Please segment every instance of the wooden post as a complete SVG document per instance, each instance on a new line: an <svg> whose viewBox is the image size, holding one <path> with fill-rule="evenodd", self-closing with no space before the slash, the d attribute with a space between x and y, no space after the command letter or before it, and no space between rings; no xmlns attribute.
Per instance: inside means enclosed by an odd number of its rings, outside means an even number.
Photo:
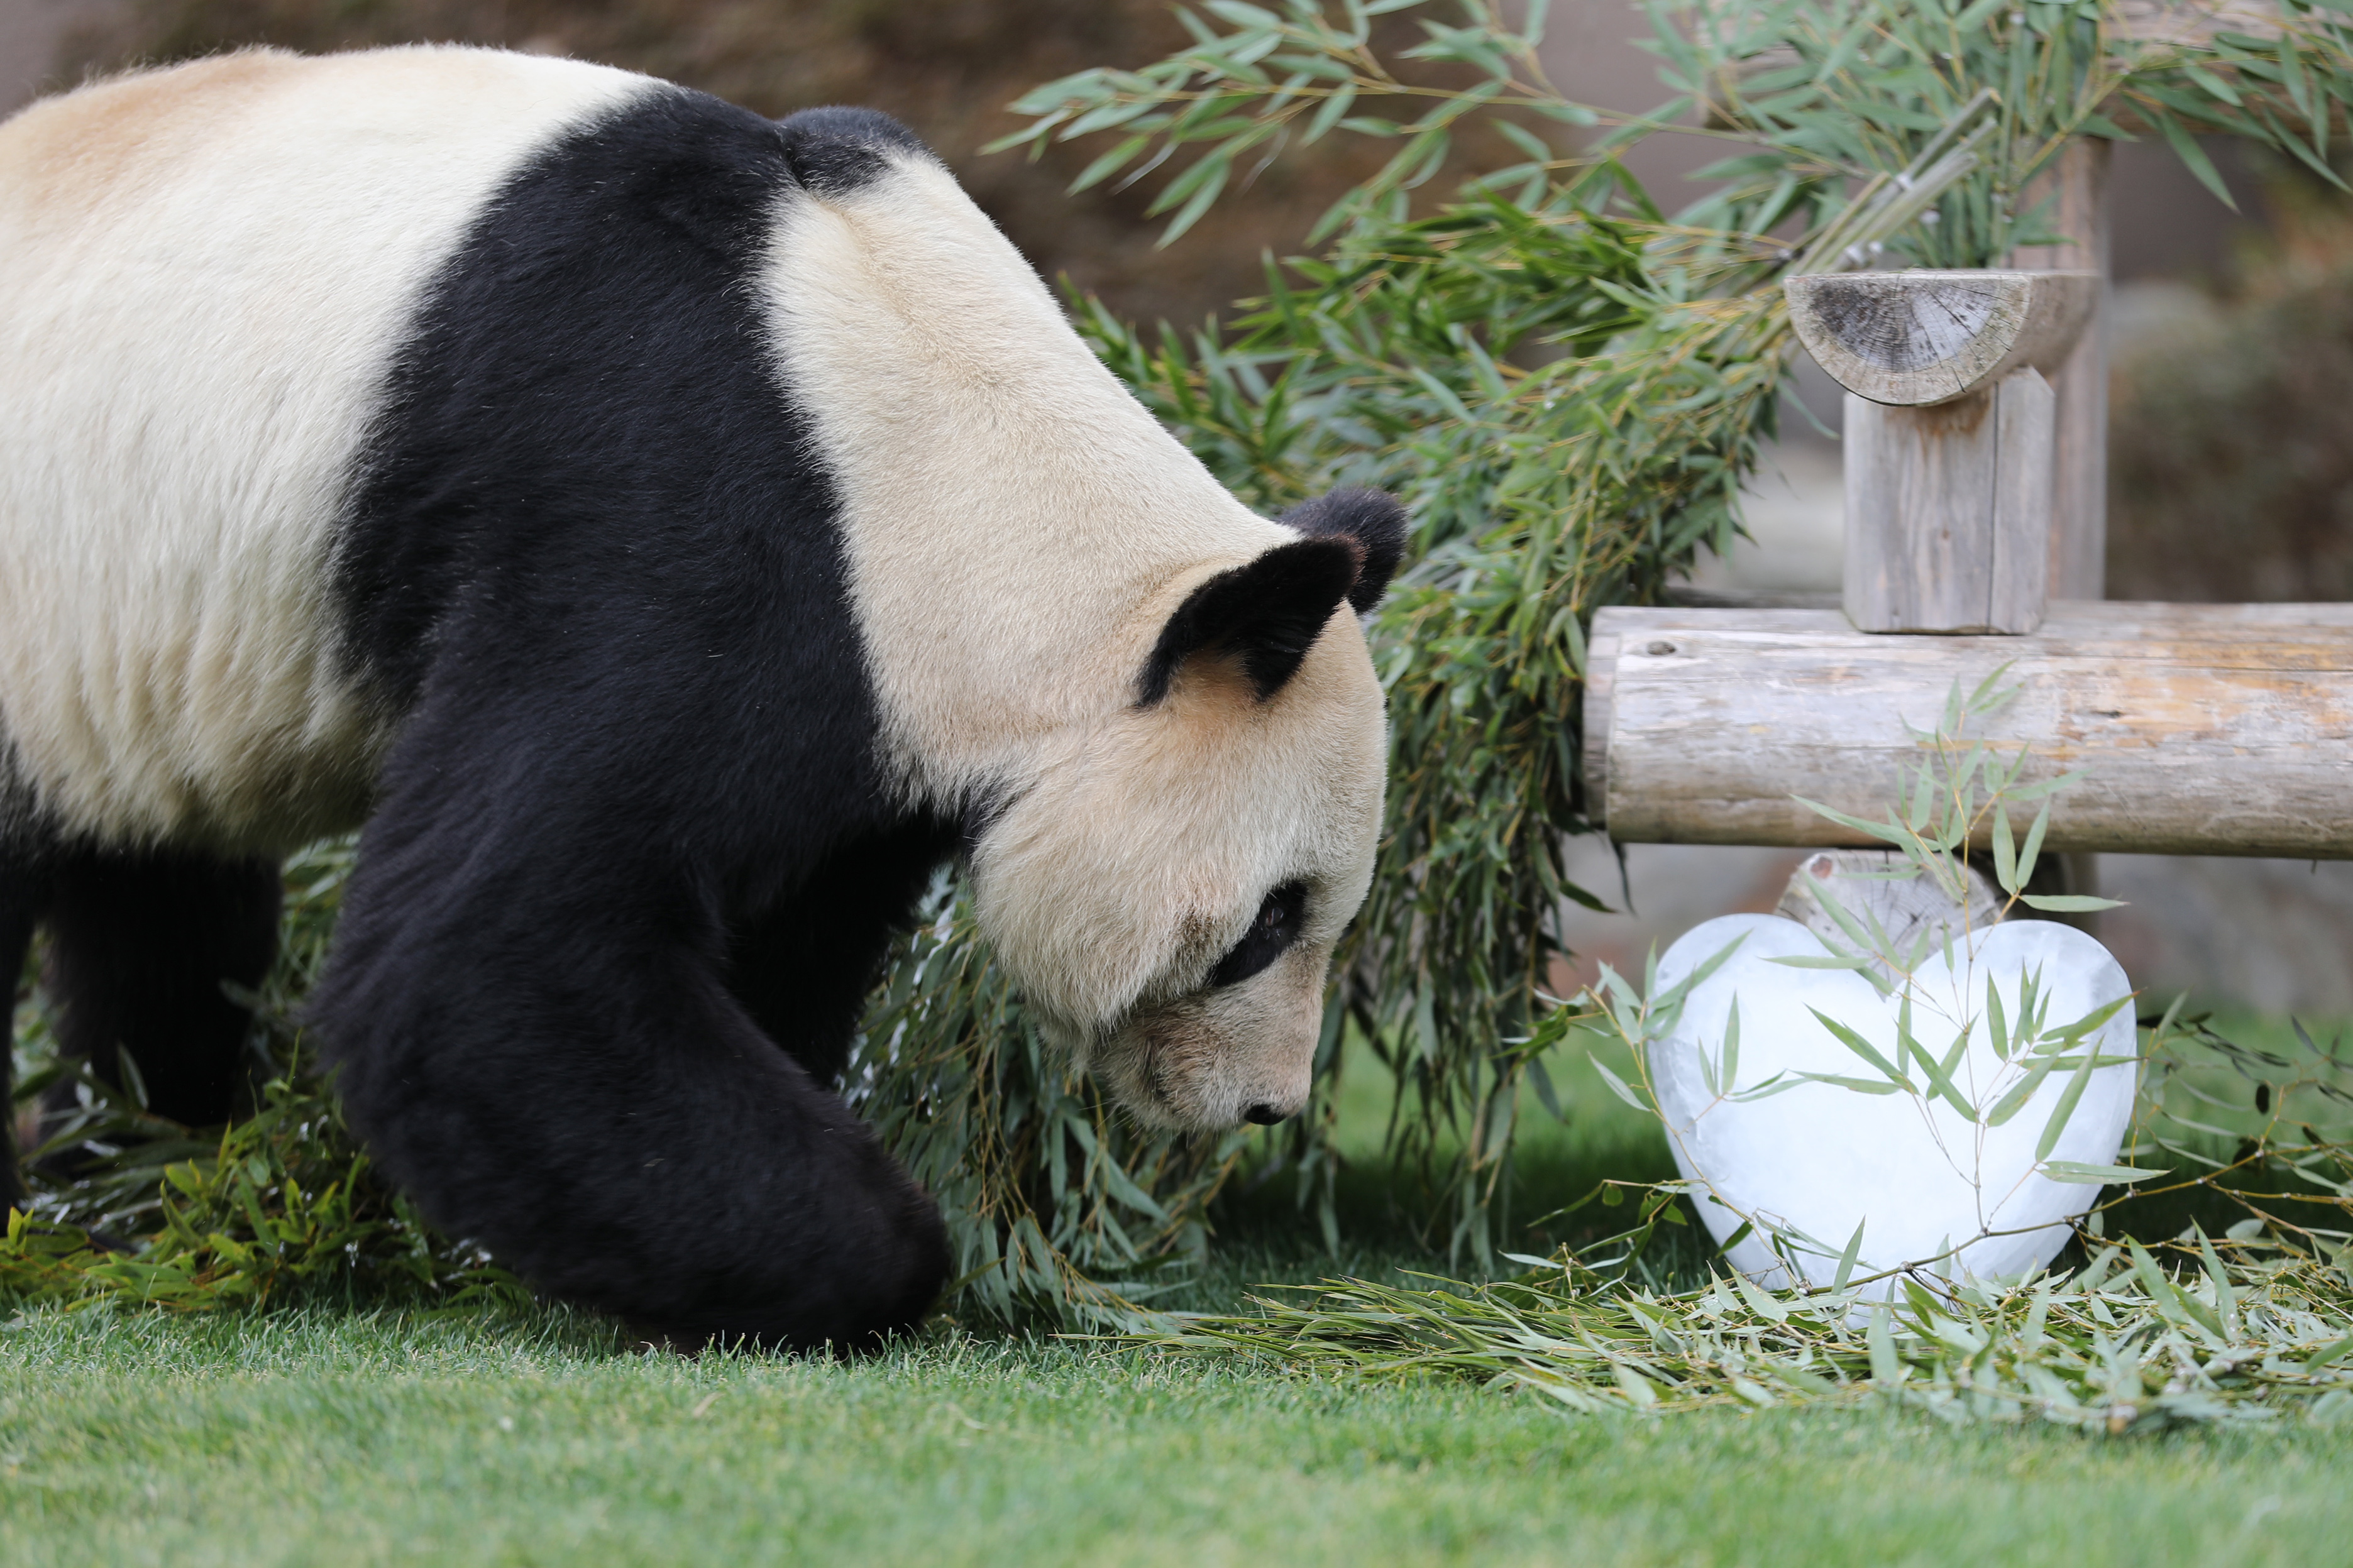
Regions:
<svg viewBox="0 0 2353 1568"><path fill-rule="evenodd" d="M1848 391L1845 466L1847 487L1845 610L1857 627L1867 632L2027 633L2042 621L2051 559L2054 400L2039 371L2063 363L2096 297L2097 276L2087 272L1924 271L1806 275L1787 282L1793 328L1820 364Z"/></svg>
<svg viewBox="0 0 2353 1568"><path fill-rule="evenodd" d="M2051 535L2052 391L2031 367L1957 400L1923 408L1892 408L1849 393L1845 411L1847 541L1843 603L1857 628L1870 632L2026 633L2039 626L2043 616Z"/></svg>
<svg viewBox="0 0 2353 1568"><path fill-rule="evenodd" d="M2054 229L2072 237L2066 244L2014 250L2011 264L2025 270L2088 271L2099 279L2074 347L2052 377L2056 404L2050 581L2052 596L2072 599L2104 598L2107 457L2107 300L2112 267L2108 190L2111 142L2081 137L2063 153L2057 167L2026 194L2025 209L2054 196Z"/></svg>
<svg viewBox="0 0 2353 1568"><path fill-rule="evenodd" d="M2106 516L2109 294L2113 277L2109 181L2113 146L2103 139L2078 138L2063 152L2055 167L2026 191L2023 211L2052 200L2052 228L2069 238L2058 246L2017 248L2011 265L2028 270L2088 270L2099 279L2087 321L2066 361L2056 371L2050 586L2053 596L2083 600L2104 599ZM2097 894L2099 879L2095 856L2074 854L2062 857L2063 892ZM2275 16L2267 27L2252 18L2233 18L2240 30L2271 37L2278 31ZM2095 931L2097 916L2075 917L2086 931Z"/></svg>
<svg viewBox="0 0 2353 1568"><path fill-rule="evenodd" d="M2001 921L2004 898L1978 861L1960 869L1964 902L1955 902L1930 877L1902 877L1908 862L1893 850L1824 849L1807 857L1790 876L1774 912L1803 925L1841 949L1853 941L1821 899L1820 887L1834 881L1840 884L1832 897L1849 916L1876 924L1894 952L1908 952L1925 935L1939 945L1972 931L1982 931ZM1874 956L1869 966L1892 982L1899 978L1890 966Z"/></svg>
<svg viewBox="0 0 2353 1568"><path fill-rule="evenodd" d="M2015 252L2011 272L1850 274L1789 279L1792 324L1811 353L1861 403L1850 403L1849 611L1607 607L1593 620L1585 700L1587 786L1597 816L1616 841L1861 847L1873 841L1797 804L1802 796L1859 818L1881 815L1899 771L1914 770L1947 692L1998 674L2021 689L1978 736L2000 752L2029 749L2028 784L2088 767L2080 786L2053 797L2046 848L2071 870L2065 891L2092 891L2098 851L2353 858L2353 606L2330 605L2121 605L2105 603L2108 146L2087 141L2063 153L2046 184L2065 244ZM2028 451L2001 434L2010 377L2050 377L2045 622L2034 632L1905 637L1876 631L2017 627L2019 605L2041 599L2025 564ZM2118 13L2126 35L2152 37L2179 25L2277 31L2209 9L2179 16ZM1984 542L1985 584L1951 588L1969 529ZM2014 416L2032 423L2031 385ZM2268 14L2263 0L2223 0Z"/></svg>

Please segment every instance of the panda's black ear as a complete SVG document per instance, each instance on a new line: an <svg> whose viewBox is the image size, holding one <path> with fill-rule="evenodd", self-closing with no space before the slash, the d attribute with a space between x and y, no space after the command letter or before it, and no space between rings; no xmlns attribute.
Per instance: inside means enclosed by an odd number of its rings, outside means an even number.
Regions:
<svg viewBox="0 0 2353 1568"><path fill-rule="evenodd" d="M1378 603L1402 557L1409 525L1404 508L1394 497L1381 491L1345 488L1306 501L1286 511L1278 521L1312 537L1352 541L1360 550L1360 564L1346 597L1358 615L1368 613Z"/></svg>
<svg viewBox="0 0 2353 1568"><path fill-rule="evenodd" d="M1203 652L1239 656L1261 701L1270 698L1290 679L1359 574L1360 551L1342 539L1310 538L1282 544L1202 583L1169 617L1139 679L1138 706L1160 702L1186 658Z"/></svg>
<svg viewBox="0 0 2353 1568"><path fill-rule="evenodd" d="M798 111L776 122L786 163L798 183L823 196L843 196L889 172L888 153L894 150L933 157L923 142L897 121L879 111L857 108L824 107Z"/></svg>

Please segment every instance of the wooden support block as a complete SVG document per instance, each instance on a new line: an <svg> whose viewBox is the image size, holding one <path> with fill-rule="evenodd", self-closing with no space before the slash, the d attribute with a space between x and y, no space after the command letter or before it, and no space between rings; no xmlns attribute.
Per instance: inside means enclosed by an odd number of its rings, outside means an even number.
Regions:
<svg viewBox="0 0 2353 1568"><path fill-rule="evenodd" d="M2054 390L2052 525L2048 591L2056 598L2094 599L2104 597L2107 460L2107 302L2111 227L2108 181L2113 142L2089 137L2073 140L2047 175L2026 193L2022 205L2031 209L2049 200L2055 230L2071 237L2066 244L2019 249L2010 258L2017 268L2091 274L2099 280L2073 348L2060 365L2044 371Z"/></svg>
<svg viewBox="0 0 2353 1568"><path fill-rule="evenodd" d="M2028 633L2042 624L2052 539L2053 405L2052 390L2029 367L1958 400L1924 407L1887 407L1850 393L1845 412L1846 550L1843 607L1857 628L1864 632Z"/></svg>
<svg viewBox="0 0 2353 1568"><path fill-rule="evenodd" d="M2039 369L2064 363L2101 289L2094 271L1989 270L1826 274L1790 278L1785 286L1797 334L1825 369L1847 389L1845 609L1857 628L1874 633L2028 633L2041 623L2052 560L2055 401Z"/></svg>
<svg viewBox="0 0 2353 1568"><path fill-rule="evenodd" d="M2353 605L2167 605L2058 601L2032 637L1884 637L1858 633L1835 611L1609 607L1597 614L1590 635L1585 718L1588 802L1619 841L1868 847L1872 841L1796 804L1799 795L1874 819L1893 802L1899 769L1916 768L1954 682L1967 691L2003 665L2020 694L1985 726L1983 737L2006 753L2029 746L2028 782L2084 767L2090 776L2053 800L2048 850L2353 858Z"/></svg>
<svg viewBox="0 0 2353 1568"><path fill-rule="evenodd" d="M1993 384L2018 368L2053 371L2064 361L2098 298L2099 277L2091 271L1944 270L1853 272L1790 277L1784 285L1795 333L1824 370L1849 391L1880 404L1915 407L1948 402Z"/></svg>

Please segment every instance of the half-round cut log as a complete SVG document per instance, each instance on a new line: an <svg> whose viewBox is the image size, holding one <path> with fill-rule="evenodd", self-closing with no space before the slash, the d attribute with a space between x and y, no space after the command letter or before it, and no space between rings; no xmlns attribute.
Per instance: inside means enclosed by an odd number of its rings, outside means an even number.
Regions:
<svg viewBox="0 0 2353 1568"><path fill-rule="evenodd" d="M1915 406L1952 402L2024 367L2053 373L2073 347L2096 301L2101 278L2093 271L1923 270L1897 272L1847 272L1792 277L1785 284L1794 331L1831 377L1859 395L1885 405Z"/></svg>

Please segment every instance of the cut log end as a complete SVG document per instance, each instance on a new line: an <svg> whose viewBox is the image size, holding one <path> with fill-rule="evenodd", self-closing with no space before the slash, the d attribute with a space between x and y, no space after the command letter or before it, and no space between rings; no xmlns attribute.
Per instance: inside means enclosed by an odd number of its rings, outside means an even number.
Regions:
<svg viewBox="0 0 2353 1568"><path fill-rule="evenodd" d="M1785 285L1794 330L1816 362L1843 387L1873 402L1898 406L1930 405L1962 398L2023 367L2052 372L2069 353L2096 301L2100 277L2090 271L1919 271L1817 274L1790 278Z"/></svg>
<svg viewBox="0 0 2353 1568"><path fill-rule="evenodd" d="M1852 921L1876 924L1894 951L1909 953L1927 933L1933 947L1988 928L2002 920L2002 900L1978 868L1951 864L1967 897L1965 906L1926 874L1902 879L1907 862L1890 850L1823 849L1807 857L1790 877L1775 912L1806 926L1835 949L1850 952L1861 945L1826 905L1820 893L1823 884L1835 884L1834 899ZM1897 977L1891 966L1873 957L1872 966L1891 981Z"/></svg>

